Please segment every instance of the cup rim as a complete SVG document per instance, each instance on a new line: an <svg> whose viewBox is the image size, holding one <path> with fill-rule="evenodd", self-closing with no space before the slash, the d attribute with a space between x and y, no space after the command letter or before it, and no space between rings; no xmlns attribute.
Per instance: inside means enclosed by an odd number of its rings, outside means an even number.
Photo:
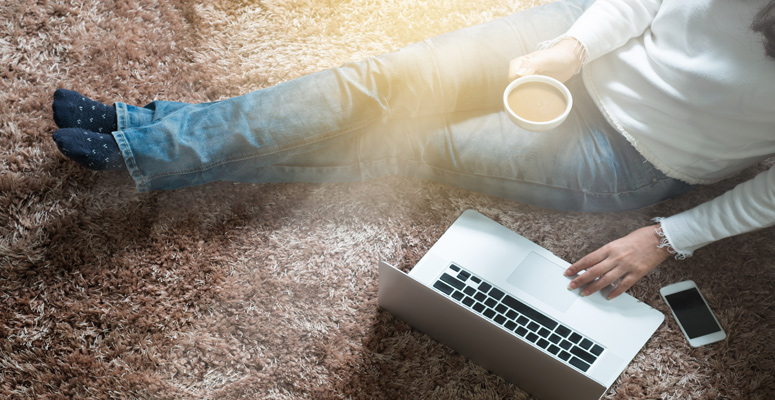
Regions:
<svg viewBox="0 0 775 400"><path fill-rule="evenodd" d="M556 79L545 75L526 75L512 81L506 88L503 95L503 102L504 108L513 120L519 121L523 127L537 129L550 129L558 125L563 122L570 112L572 105L572 96L568 88L563 83ZM555 88L561 92L565 98L566 102L566 109L558 116L551 120L542 122L529 120L521 117L514 112L508 105L508 96L517 86L530 82L538 82L547 84Z"/></svg>

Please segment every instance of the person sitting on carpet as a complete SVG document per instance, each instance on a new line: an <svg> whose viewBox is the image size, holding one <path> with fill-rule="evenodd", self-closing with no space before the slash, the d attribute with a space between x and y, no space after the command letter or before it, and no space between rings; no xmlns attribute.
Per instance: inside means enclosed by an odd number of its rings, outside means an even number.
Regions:
<svg viewBox="0 0 775 400"><path fill-rule="evenodd" d="M140 191L175 189L220 180L255 182L319 182L356 181L391 175L428 179L521 202L557 209L595 212L637 209L689 191L693 186L717 182L775 155L775 0L560 0L503 18L434 37L390 53L319 72L230 99L201 104L158 101L139 107L119 102L110 107L62 88L54 94L53 115L59 128L52 137L63 154L87 168L97 170L126 169ZM713 241L775 225L775 167L761 173L723 195L687 211L660 219L581 258L567 269L572 288L586 286L581 294L588 295L619 281L609 298L619 295L672 254L681 259ZM563 124L547 133L528 132L516 127L502 110L502 91L512 79L529 74L545 74L565 82L574 96L574 110Z"/></svg>

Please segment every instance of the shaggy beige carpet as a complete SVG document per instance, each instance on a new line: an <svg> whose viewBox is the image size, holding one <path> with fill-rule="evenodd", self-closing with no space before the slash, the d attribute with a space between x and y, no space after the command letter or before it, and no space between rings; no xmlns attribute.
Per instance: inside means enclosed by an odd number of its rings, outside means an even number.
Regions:
<svg viewBox="0 0 775 400"><path fill-rule="evenodd" d="M536 4L514 0L428 1L334 0L13 0L0 3L0 322L0 397L8 399L530 399L529 395L377 308L377 260L384 259L408 271L463 209L476 209L571 261L659 216L669 215L709 199L772 164L772 160L730 180L636 212L601 214L555 212L428 182L396 178L349 184L215 184L183 190L138 195L125 173L92 173L61 157L50 137L55 128L49 104L57 87L75 89L104 102L119 100L140 104L156 99L202 102L244 93L341 63L392 50L427 36L489 20ZM607 394L606 399L775 399L775 311L773 295L775 248L772 229L717 242L684 261L670 260L629 292L663 312L669 312L657 295L660 285L691 278L699 283L728 333L727 341L697 349L689 348L670 317Z"/></svg>

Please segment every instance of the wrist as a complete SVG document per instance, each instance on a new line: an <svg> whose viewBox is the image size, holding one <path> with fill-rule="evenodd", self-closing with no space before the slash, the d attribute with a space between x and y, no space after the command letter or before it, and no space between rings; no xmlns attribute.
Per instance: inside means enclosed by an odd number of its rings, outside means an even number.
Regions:
<svg viewBox="0 0 775 400"><path fill-rule="evenodd" d="M566 52L571 60L576 71L577 71L581 68L586 57L586 50L582 43L575 38L571 37L564 37L556 43L553 47Z"/></svg>
<svg viewBox="0 0 775 400"><path fill-rule="evenodd" d="M665 257L672 255L678 257L679 253L673 248L661 227L660 223L653 225L649 228L652 228L656 242L656 247L665 253Z"/></svg>
<svg viewBox="0 0 775 400"><path fill-rule="evenodd" d="M687 250L682 245L681 247L680 238L677 242L675 236L671 234L671 223L663 224L671 220L661 217L656 217L651 220L657 223L655 230L656 234L660 237L660 247L664 247L676 260L682 260L692 256L692 250ZM674 246L678 243L678 247Z"/></svg>

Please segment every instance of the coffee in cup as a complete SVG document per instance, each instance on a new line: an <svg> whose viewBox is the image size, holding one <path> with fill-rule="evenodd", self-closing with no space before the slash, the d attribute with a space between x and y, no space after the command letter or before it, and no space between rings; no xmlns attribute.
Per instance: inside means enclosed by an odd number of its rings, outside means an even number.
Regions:
<svg viewBox="0 0 775 400"><path fill-rule="evenodd" d="M543 131L554 128L562 123L569 113L572 105L572 96L565 85L553 78L540 75L529 75L517 79L510 83L504 93L504 107L512 121L524 129L535 131Z"/></svg>

